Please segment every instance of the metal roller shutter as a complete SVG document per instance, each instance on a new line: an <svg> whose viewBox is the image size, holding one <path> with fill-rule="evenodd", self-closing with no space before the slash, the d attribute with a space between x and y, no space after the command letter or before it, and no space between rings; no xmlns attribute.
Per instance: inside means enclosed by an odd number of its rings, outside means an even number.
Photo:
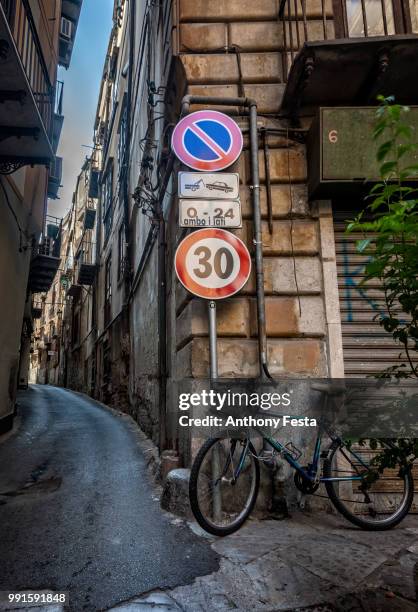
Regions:
<svg viewBox="0 0 418 612"><path fill-rule="evenodd" d="M364 237L359 234L345 234L346 220L354 217L354 212L334 213L334 226L336 250L338 283L343 343L343 349L345 372L346 377L361 377L375 374L392 365L403 362L399 357L401 349L392 339L390 335L382 329L375 317L384 311L383 306L383 293L378 281L369 282L366 286L360 284L364 277L364 267L368 257L358 254L356 250L356 241Z"/></svg>
<svg viewBox="0 0 418 612"><path fill-rule="evenodd" d="M383 293L378 282L371 282L364 286L360 284L364 276L364 266L368 258L357 253L356 246L356 241L364 237L359 234L345 234L346 220L355 217L355 212L334 212L334 226L340 308L342 330L345 377L363 377L375 374L396 363L402 362L399 356L401 350L392 339L390 335L382 329L375 317L382 309ZM418 513L418 464L416 463L413 469L415 497L411 513ZM383 490L387 486L387 482L382 483Z"/></svg>

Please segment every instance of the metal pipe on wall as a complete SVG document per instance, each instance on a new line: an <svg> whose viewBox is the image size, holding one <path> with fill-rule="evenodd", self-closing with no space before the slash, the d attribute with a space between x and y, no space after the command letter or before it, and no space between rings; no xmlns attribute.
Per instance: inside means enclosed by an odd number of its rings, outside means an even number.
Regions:
<svg viewBox="0 0 418 612"><path fill-rule="evenodd" d="M210 330L209 337L210 351L209 349L210 361L210 376L211 382L218 378L217 348L217 332L216 303L213 299L208 302L208 310L209 326Z"/></svg>
<svg viewBox="0 0 418 612"><path fill-rule="evenodd" d="M131 234L130 230L129 207L130 196L129 191L129 178L131 150L132 118L133 79L134 77L134 64L136 37L136 0L131 0L129 4L129 18L130 22L129 27L129 61L127 91L126 115L125 136L125 140L126 146L123 173L123 196L124 224L126 248L126 258L129 263L131 260L131 242L130 238ZM125 303L127 303L130 289L131 276L130 274L125 283Z"/></svg>

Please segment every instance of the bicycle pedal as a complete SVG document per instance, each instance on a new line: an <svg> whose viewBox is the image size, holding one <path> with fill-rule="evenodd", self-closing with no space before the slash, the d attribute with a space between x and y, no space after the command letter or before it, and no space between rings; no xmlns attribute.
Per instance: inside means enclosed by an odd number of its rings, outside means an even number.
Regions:
<svg viewBox="0 0 418 612"><path fill-rule="evenodd" d="M285 446L286 449L295 461L297 461L302 455L302 451L299 450L292 442L288 442Z"/></svg>
<svg viewBox="0 0 418 612"><path fill-rule="evenodd" d="M275 465L275 461L277 454L278 453L274 450L263 449L259 455L258 456L258 460L263 461L266 466L274 467L273 466Z"/></svg>

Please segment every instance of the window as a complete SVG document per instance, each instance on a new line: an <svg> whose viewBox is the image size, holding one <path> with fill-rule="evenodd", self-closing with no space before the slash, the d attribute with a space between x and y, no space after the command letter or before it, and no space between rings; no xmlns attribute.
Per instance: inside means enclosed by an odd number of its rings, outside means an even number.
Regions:
<svg viewBox="0 0 418 612"><path fill-rule="evenodd" d="M119 229L118 236L118 281L122 278L124 274L125 262L125 236L124 225L122 224Z"/></svg>
<svg viewBox="0 0 418 612"><path fill-rule="evenodd" d="M96 290L97 292L96 286L93 287L92 297L92 301L91 320L91 328L95 328L96 326L97 318L96 320L97 314L97 295Z"/></svg>
<svg viewBox="0 0 418 612"><path fill-rule="evenodd" d="M93 351L90 362L90 393L93 397L94 396L96 387L96 353Z"/></svg>
<svg viewBox="0 0 418 612"><path fill-rule="evenodd" d="M104 324L106 325L110 322L111 318L111 309L112 287L112 264L111 255L109 255L106 261L105 268L105 285L104 308Z"/></svg>
<svg viewBox="0 0 418 612"><path fill-rule="evenodd" d="M113 163L110 163L107 169L103 179L102 186L102 200L103 208L104 238L106 243L110 233L112 222L113 189Z"/></svg>
<svg viewBox="0 0 418 612"><path fill-rule="evenodd" d="M118 132L119 136L118 151L118 159L119 173L121 173L122 168L126 152L126 145L127 123L127 111L126 94L125 94L122 108Z"/></svg>
<svg viewBox="0 0 418 612"><path fill-rule="evenodd" d="M395 29L392 0L347 0L346 5L349 33L349 37L379 36L395 34Z"/></svg>
<svg viewBox="0 0 418 612"><path fill-rule="evenodd" d="M60 32L61 36L69 40L71 40L73 36L73 31L74 27L72 21L62 16L61 19L61 28Z"/></svg>
<svg viewBox="0 0 418 612"><path fill-rule="evenodd" d="M108 342L107 341L104 343L103 350L103 384L107 384L111 382L112 367L111 360L111 350Z"/></svg>
<svg viewBox="0 0 418 612"><path fill-rule="evenodd" d="M89 186L88 197L97 199L99 195L99 178L100 174L98 170L96 169L91 169L90 175Z"/></svg>
<svg viewBox="0 0 418 612"><path fill-rule="evenodd" d="M79 344L80 330L80 323L79 312L74 312L73 314L72 329L72 336L71 338L72 342L72 346L74 347Z"/></svg>

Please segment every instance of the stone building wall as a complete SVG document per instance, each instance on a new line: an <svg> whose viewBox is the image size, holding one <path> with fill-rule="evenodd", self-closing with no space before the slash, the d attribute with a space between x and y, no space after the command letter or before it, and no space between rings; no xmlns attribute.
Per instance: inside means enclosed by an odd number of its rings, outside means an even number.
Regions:
<svg viewBox="0 0 418 612"><path fill-rule="evenodd" d="M343 370L331 208L329 202L308 202L306 149L302 139L294 137L290 124L277 116L284 85L282 28L277 19L278 2L271 0L256 2L196 2L180 0L178 7L177 45L184 75L184 88L189 94L219 96L247 96L258 100L259 128L267 129L272 209L272 225L268 221L267 192L265 177L265 159L260 138L259 162L261 189L261 205L269 372L276 377L307 377L342 376ZM209 368L207 302L191 297L171 274L168 286L171 331L169 341L171 352L169 396L175 402L174 381L186 378L207 379ZM218 303L218 367L220 377L257 377L259 373L254 271L245 288L236 296ZM243 228L235 231L253 254L253 234L248 123L236 107L218 107L225 112L232 112L243 129L245 144L240 160L227 171L240 172ZM167 262L171 262L181 233L177 227L176 201L170 214ZM307 1L310 37L316 31L321 39L320 2ZM330 2L326 4L330 33L333 26ZM176 438L182 433L172 431L169 437ZM180 440L185 457L190 456ZM198 110L202 106L192 105L191 110Z"/></svg>
<svg viewBox="0 0 418 612"><path fill-rule="evenodd" d="M172 16L172 50L167 53L164 29L159 27L154 6L150 71L157 87L166 85L164 116L168 124L178 121L180 102L184 93L218 96L254 96L258 104L260 134L264 133L268 144L272 210L271 226L269 221L264 152L261 139L259 156L269 372L275 377L323 377L340 371L338 306L331 211L328 202L308 202L306 156L304 142L278 114L284 83L281 25L277 20L278 0L197 2L179 0ZM121 73L127 60L126 18L120 31L112 31L108 58L119 45L115 74L111 80L105 68L96 121L96 137L103 173L110 157L114 165L114 212L109 240L103 240L103 218L99 203L97 223L100 252L95 287L97 306L96 328L78 361L75 352L66 361L67 382L88 392L92 392L91 368L96 367L94 393L100 400L131 413L160 448L180 451L180 461L187 465L191 456L191 443L168 418L176 409L176 382L182 378L207 379L209 366L207 303L188 294L176 279L173 267L175 249L184 232L178 228L178 204L174 194L178 165L163 202L166 230L167 401L164 405L164 381L159 352L163 339L159 329L158 239L155 235L147 255L147 245L155 220L140 214L137 202L130 202L130 289L125 295L117 271L119 251L117 239L123 221L118 153L120 116L127 85ZM219 376L256 378L259 373L255 287L254 272L240 294L218 303L218 330ZM150 107L145 70L143 76L137 65L141 60L137 54L134 67L140 86L132 111L132 145L130 167L130 193L148 177L155 186L163 175L158 165L167 153L167 126L159 120L160 107ZM244 152L231 171L240 172L243 227L235 232L254 254L248 127L248 119L238 108L222 107L223 111L234 114L244 133ZM111 325L104 322L105 262L112 255L112 300ZM309 27L315 29L321 3L308 0ZM116 93L114 118L105 104L114 88ZM141 27L144 17L144 6L138 6L137 25ZM100 138L100 133L107 134L108 148ZM90 331L86 326L82 338Z"/></svg>

